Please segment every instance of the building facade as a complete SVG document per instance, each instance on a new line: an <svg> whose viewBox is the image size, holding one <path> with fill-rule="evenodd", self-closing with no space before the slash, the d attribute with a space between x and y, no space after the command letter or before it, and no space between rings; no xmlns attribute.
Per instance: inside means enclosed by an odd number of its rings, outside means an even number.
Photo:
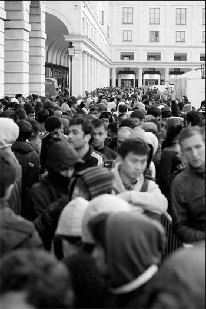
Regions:
<svg viewBox="0 0 206 309"><path fill-rule="evenodd" d="M172 84L175 76L192 70L199 69L201 64L205 62L205 5L203 1L104 1L0 1L0 98L6 95L13 96L17 93L21 93L25 96L34 93L41 95L45 95L45 78L54 77L61 88L68 87L70 76L72 76L72 94L76 96L81 95L100 87L129 85L134 86L164 85ZM75 49L74 55L70 57L71 53L68 48L71 41Z"/></svg>

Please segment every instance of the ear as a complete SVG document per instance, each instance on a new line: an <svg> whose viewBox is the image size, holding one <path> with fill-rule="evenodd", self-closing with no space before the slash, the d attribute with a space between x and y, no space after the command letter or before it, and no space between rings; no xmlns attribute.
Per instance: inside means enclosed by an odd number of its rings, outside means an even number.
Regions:
<svg viewBox="0 0 206 309"><path fill-rule="evenodd" d="M88 144L91 138L91 134L86 134L85 136L85 140Z"/></svg>

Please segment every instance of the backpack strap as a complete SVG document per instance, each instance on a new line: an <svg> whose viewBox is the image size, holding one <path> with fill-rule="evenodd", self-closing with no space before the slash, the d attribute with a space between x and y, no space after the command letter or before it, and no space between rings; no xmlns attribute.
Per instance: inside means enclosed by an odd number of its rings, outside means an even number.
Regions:
<svg viewBox="0 0 206 309"><path fill-rule="evenodd" d="M142 186L140 192L147 192L149 181L149 179L145 177L144 176L144 181Z"/></svg>

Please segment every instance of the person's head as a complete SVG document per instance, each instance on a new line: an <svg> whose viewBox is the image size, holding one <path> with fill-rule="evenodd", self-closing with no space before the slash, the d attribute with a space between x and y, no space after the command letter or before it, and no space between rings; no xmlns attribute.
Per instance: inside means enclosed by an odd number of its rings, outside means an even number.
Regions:
<svg viewBox="0 0 206 309"><path fill-rule="evenodd" d="M102 112L99 117L99 119L102 119L104 121L106 129L108 128L109 124L113 122L112 116L110 112Z"/></svg>
<svg viewBox="0 0 206 309"><path fill-rule="evenodd" d="M19 135L17 140L20 141L25 141L31 137L32 133L32 125L26 120L20 120L16 122L19 127Z"/></svg>
<svg viewBox="0 0 206 309"><path fill-rule="evenodd" d="M16 171L15 167L14 158L10 155L9 154L2 151L0 151L0 200L3 201L7 201L10 197L11 193L13 189L14 184L16 177Z"/></svg>
<svg viewBox="0 0 206 309"><path fill-rule="evenodd" d="M35 118L35 109L32 104L33 103L26 103L24 106L24 111L25 109L28 118L36 119Z"/></svg>
<svg viewBox="0 0 206 309"><path fill-rule="evenodd" d="M135 127L135 123L134 119L130 118L128 118L123 120L122 120L119 125L119 128L124 127L128 127L132 129Z"/></svg>
<svg viewBox="0 0 206 309"><path fill-rule="evenodd" d="M24 102L22 94L16 94L15 97L18 101L20 103Z"/></svg>
<svg viewBox="0 0 206 309"><path fill-rule="evenodd" d="M129 180L133 181L137 179L145 170L147 166L147 164L149 153L149 148L146 142L142 140L140 140L129 138L122 142L122 143L119 150L119 154L121 158L121 171Z"/></svg>
<svg viewBox="0 0 206 309"><path fill-rule="evenodd" d="M60 137L62 133L62 124L60 119L56 116L51 116L47 118L45 122L45 127L46 131L48 131L51 136L55 138L56 137Z"/></svg>
<svg viewBox="0 0 206 309"><path fill-rule="evenodd" d="M73 118L70 123L69 129L68 140L71 145L77 150L82 149L89 144L89 142L91 138L92 131L92 127L90 123L85 119L81 118Z"/></svg>
<svg viewBox="0 0 206 309"><path fill-rule="evenodd" d="M26 112L23 108L19 108L19 109L15 111L16 119L16 121L21 120L27 120L27 116Z"/></svg>
<svg viewBox="0 0 206 309"><path fill-rule="evenodd" d="M204 119L203 114L197 111L191 111L186 114L186 119L188 123L188 125L194 126L199 125L201 125L203 123Z"/></svg>
<svg viewBox="0 0 206 309"><path fill-rule="evenodd" d="M38 135L39 129L39 125L38 121L37 121L34 119L30 119L32 118L26 120L31 124L32 128L32 135L30 136L36 137Z"/></svg>
<svg viewBox="0 0 206 309"><path fill-rule="evenodd" d="M194 168L200 168L205 165L205 128L198 126L194 126L190 127L191 126L184 128L180 133L179 139L179 143L181 147L182 152L187 162Z"/></svg>
<svg viewBox="0 0 206 309"><path fill-rule="evenodd" d="M92 122L92 145L95 147L100 148L100 149L104 147L106 136L107 138L107 133L105 123L103 119L94 119Z"/></svg>
<svg viewBox="0 0 206 309"><path fill-rule="evenodd" d="M160 120L161 112L161 110L157 107L154 105L152 105L147 111L147 115L151 115L153 116L158 120Z"/></svg>
<svg viewBox="0 0 206 309"><path fill-rule="evenodd" d="M94 116L92 117L96 119L99 117L99 111L98 107L93 106L93 108L92 106L89 110L89 115L90 115Z"/></svg>
<svg viewBox="0 0 206 309"><path fill-rule="evenodd" d="M117 142L118 148L120 147L123 141L129 137L132 131L132 129L131 128L126 126L127 127L121 127L118 129L117 136Z"/></svg>
<svg viewBox="0 0 206 309"><path fill-rule="evenodd" d="M43 109L39 111L37 115L37 121L40 123L45 123L46 119L49 117L49 113L48 109Z"/></svg>
<svg viewBox="0 0 206 309"><path fill-rule="evenodd" d="M0 149L3 149L11 147L12 145L17 139L19 135L19 127L12 119L8 118L0 117Z"/></svg>
<svg viewBox="0 0 206 309"><path fill-rule="evenodd" d="M137 278L150 268L151 268L151 276L155 274L161 262L163 252L165 245L165 235L163 227L157 221L153 220L142 214L140 214L134 210L135 211L125 212L119 211L114 213L98 215L90 220L88 225L93 238L95 241L95 246L92 254L101 275L110 279L111 287L115 289L131 282ZM145 279L141 284L145 284L149 279Z"/></svg>
<svg viewBox="0 0 206 309"><path fill-rule="evenodd" d="M59 139L61 140L54 140L50 146L48 150L46 161L46 168L48 169L49 175L53 182L57 184L58 186L62 185L62 189L64 189L67 193L68 189L68 186L71 178L74 172L75 164L83 162L82 161L74 148L64 139Z"/></svg>
<svg viewBox="0 0 206 309"><path fill-rule="evenodd" d="M42 250L20 249L5 255L1 260L1 265L0 269L1 275L0 289L1 299L1 308L25 308L29 309L48 308L54 309L59 308L63 308L67 309L73 307L73 292L70 275L67 268L61 263L56 260L53 255Z"/></svg>
<svg viewBox="0 0 206 309"><path fill-rule="evenodd" d="M132 112L130 116L134 121L135 123L135 127L137 127L143 124L145 117L145 112L142 110L136 110Z"/></svg>

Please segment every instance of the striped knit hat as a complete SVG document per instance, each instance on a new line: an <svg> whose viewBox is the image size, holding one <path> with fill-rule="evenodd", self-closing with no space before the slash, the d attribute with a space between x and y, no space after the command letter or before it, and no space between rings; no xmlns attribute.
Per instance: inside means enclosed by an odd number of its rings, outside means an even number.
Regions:
<svg viewBox="0 0 206 309"><path fill-rule="evenodd" d="M90 199L92 199L102 194L111 193L113 186L114 177L112 172L107 169L107 168L99 166L95 166L86 169L78 173L72 181L70 191L70 197L71 197L76 183L79 178L83 180L87 187L90 195Z"/></svg>

